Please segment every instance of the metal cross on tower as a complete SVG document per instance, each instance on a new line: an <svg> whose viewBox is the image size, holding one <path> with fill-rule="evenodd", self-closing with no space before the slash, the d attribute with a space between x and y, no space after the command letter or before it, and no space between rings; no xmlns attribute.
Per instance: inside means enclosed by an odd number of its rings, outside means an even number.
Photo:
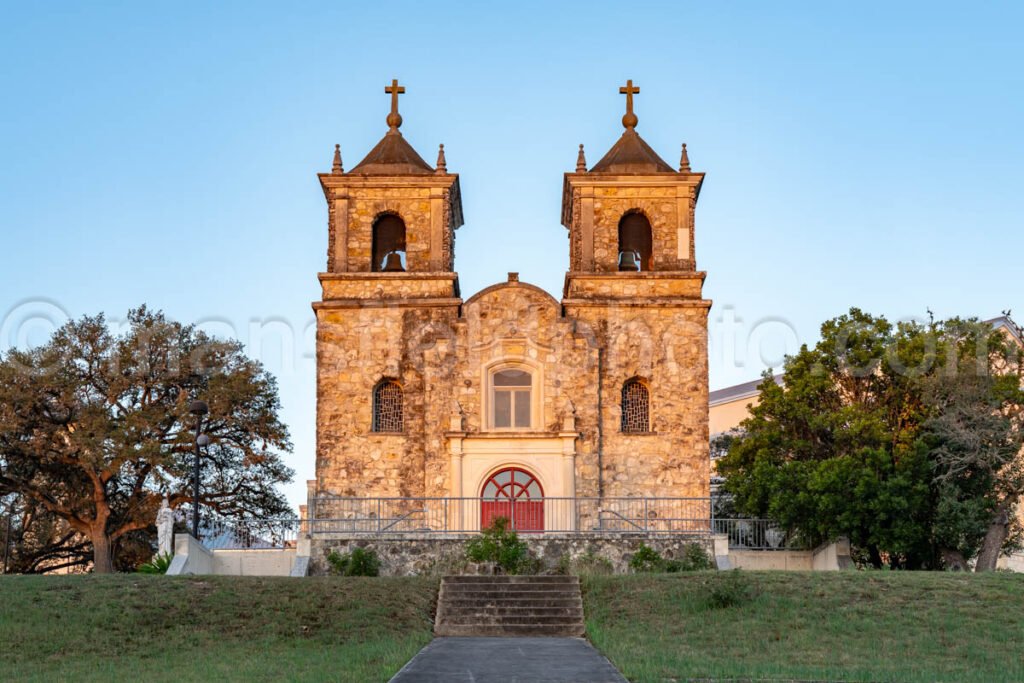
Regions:
<svg viewBox="0 0 1024 683"><path fill-rule="evenodd" d="M633 82L630 78L625 86L619 88L620 94L626 94L626 113L623 117L622 122L627 129L634 129L638 122L638 118L633 111L633 95L641 93L638 86L634 87Z"/></svg>
<svg viewBox="0 0 1024 683"><path fill-rule="evenodd" d="M396 130L402 125L402 118L398 112L398 96L405 93L406 90L404 86L399 86L397 79L393 79L391 86L385 86L384 92L391 95L391 110L387 118L387 122L391 130Z"/></svg>

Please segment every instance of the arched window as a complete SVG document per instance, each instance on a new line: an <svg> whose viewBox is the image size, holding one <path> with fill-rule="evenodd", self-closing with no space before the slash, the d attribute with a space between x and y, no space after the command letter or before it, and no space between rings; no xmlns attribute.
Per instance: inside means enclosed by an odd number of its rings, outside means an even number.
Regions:
<svg viewBox="0 0 1024 683"><path fill-rule="evenodd" d="M404 432L404 399L402 387L395 380L389 379L383 379L375 387L373 393L373 413L372 432Z"/></svg>
<svg viewBox="0 0 1024 683"><path fill-rule="evenodd" d="M530 373L522 369L508 368L493 373L491 380L492 427L499 429L529 429L531 425L531 416L532 404L531 399L532 377Z"/></svg>
<svg viewBox="0 0 1024 683"><path fill-rule="evenodd" d="M649 389L642 379L633 377L623 384L621 398L621 432L650 432L649 395Z"/></svg>
<svg viewBox="0 0 1024 683"><path fill-rule="evenodd" d="M651 226L645 215L637 211L632 211L625 214L620 221L618 233L619 245L619 260L618 265L620 271L650 271L652 267L652 235Z"/></svg>
<svg viewBox="0 0 1024 683"><path fill-rule="evenodd" d="M394 214L383 214L374 222L372 240L372 272L400 272L406 270L406 227L404 221L398 216Z"/></svg>

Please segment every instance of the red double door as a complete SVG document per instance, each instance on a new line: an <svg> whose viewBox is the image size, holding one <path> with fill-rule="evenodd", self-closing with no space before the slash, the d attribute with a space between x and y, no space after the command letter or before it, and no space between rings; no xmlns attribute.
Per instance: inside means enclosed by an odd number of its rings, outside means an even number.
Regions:
<svg viewBox="0 0 1024 683"><path fill-rule="evenodd" d="M512 529L518 532L539 532L544 530L544 511L543 492L539 483L530 473L518 468L506 468L497 472L488 479L481 492L481 528L489 527L495 518L504 517L510 520Z"/></svg>

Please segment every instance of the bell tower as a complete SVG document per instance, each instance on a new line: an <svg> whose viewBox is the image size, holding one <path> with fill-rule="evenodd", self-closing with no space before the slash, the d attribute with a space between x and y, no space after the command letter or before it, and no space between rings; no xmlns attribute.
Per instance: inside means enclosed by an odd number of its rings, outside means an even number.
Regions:
<svg viewBox="0 0 1024 683"><path fill-rule="evenodd" d="M562 299L564 313L589 330L599 353L599 487L598 496L709 496L707 316L712 303L701 296L706 273L696 270L694 212L705 174L692 171L684 143L678 168L672 168L638 135L634 98L641 90L630 80L619 90L625 97L624 132L611 148L589 171L581 144L574 172L563 175L562 223L569 231L570 259ZM644 395L644 419L631 420L628 396Z"/></svg>
<svg viewBox="0 0 1024 683"><path fill-rule="evenodd" d="M391 96L391 110L386 119L389 130L364 159L347 173L343 170L340 147L336 145L332 172L318 174L328 205L329 216L328 273L360 273L383 272L436 273L453 271L454 230L463 223L458 174L447 173L443 144L439 149L437 166L430 167L405 139L399 129L403 120L398 111L398 98L406 89L395 80L384 91Z"/></svg>
<svg viewBox="0 0 1024 683"><path fill-rule="evenodd" d="M705 174L691 171L685 143L683 147L678 171L669 166L637 133L638 118L633 110L633 96L640 91L631 80L619 92L626 95L626 112L621 121L626 130L609 151L588 172L581 144L575 173L565 173L563 186L562 223L570 232L570 273L659 272L694 272L696 268L694 248L694 212Z"/></svg>
<svg viewBox="0 0 1024 683"><path fill-rule="evenodd" d="M448 172L442 144L434 167L430 167L402 135L398 99L407 89L394 80L384 90L390 97L387 132L359 164L345 172L339 146L335 147L332 171L318 175L328 206L328 254L326 271L319 274L323 299L312 304L317 318L317 476L312 492L342 495L423 496L427 479L428 447L437 448L424 436L429 426L447 420L450 403L440 391L427 388L450 385L438 355L423 352L447 343L433 341L455 327L462 302L454 266L454 232L463 222L458 175ZM437 401L425 401L428 389L440 396Z"/></svg>

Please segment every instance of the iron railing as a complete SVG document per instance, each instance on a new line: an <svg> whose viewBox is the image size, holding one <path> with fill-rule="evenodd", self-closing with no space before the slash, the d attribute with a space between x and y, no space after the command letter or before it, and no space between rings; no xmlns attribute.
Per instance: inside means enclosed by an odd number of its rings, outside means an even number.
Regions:
<svg viewBox="0 0 1024 683"><path fill-rule="evenodd" d="M727 535L729 539L729 548L734 549L771 550L788 550L803 549L803 545L795 534L787 532L771 519L719 519L712 519L712 527L713 533Z"/></svg>
<svg viewBox="0 0 1024 683"><path fill-rule="evenodd" d="M296 518L281 519L231 520L207 517L201 520L200 533L203 545L211 550L248 549L284 549L295 548L302 525L302 521Z"/></svg>
<svg viewBox="0 0 1024 683"><path fill-rule="evenodd" d="M520 533L579 533L592 534L615 533L708 535L711 530L711 503L709 498L623 498L549 497L525 500L439 497L411 498L367 498L320 496L311 501L308 524L310 535L355 534L454 534L475 533L499 516L507 518L512 529Z"/></svg>
<svg viewBox="0 0 1024 683"><path fill-rule="evenodd" d="M210 550L295 548L299 536L394 535L404 534L455 535L476 533L496 517L506 517L512 529L522 534L543 533L606 534L727 535L730 549L771 550L805 549L799 537L782 529L776 522L768 519L722 519L713 517L710 500L703 498L548 498L519 501L471 498L367 498L321 496L311 500L310 519L297 518L236 520L205 516L200 529L203 544Z"/></svg>

